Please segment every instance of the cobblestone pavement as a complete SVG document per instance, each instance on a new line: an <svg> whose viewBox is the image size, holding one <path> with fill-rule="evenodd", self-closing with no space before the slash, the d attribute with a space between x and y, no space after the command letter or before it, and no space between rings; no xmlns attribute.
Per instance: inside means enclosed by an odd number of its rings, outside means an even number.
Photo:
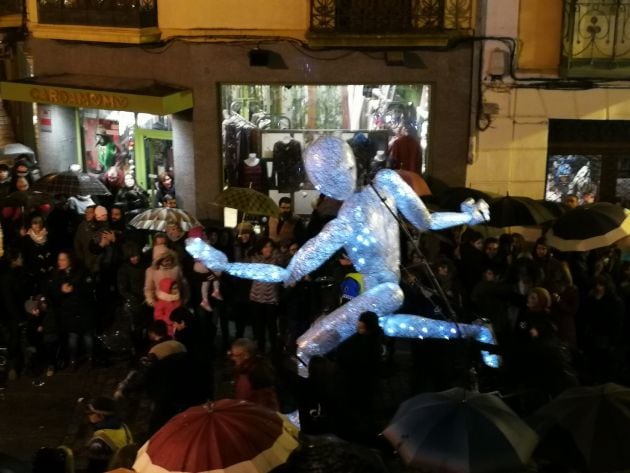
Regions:
<svg viewBox="0 0 630 473"><path fill-rule="evenodd" d="M60 371L45 379L45 384L39 387L33 386L31 377L25 376L9 383L0 400L0 452L27 462L31 460L35 451L42 446L52 447L65 444L77 452L76 465L78 469L83 465L81 451L90 434L85 415L85 407L78 401L101 395L112 395L117 384L129 372L129 362L120 360L105 367L91 368L84 364L77 372ZM128 423L138 444L146 442L147 419L150 406L146 400L140 400L138 404L122 403L123 416ZM383 380L382 401L392 412L401 400L407 397L408 390L407 381L401 373ZM215 362L215 386L216 398L230 397L233 391L231 366L223 353Z"/></svg>

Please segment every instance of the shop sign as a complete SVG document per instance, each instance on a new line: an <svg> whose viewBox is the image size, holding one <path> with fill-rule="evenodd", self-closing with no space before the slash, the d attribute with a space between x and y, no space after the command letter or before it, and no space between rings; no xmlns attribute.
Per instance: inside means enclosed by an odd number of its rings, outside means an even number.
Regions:
<svg viewBox="0 0 630 473"><path fill-rule="evenodd" d="M45 132L52 132L52 117L51 108L39 105L38 110L38 120L40 131Z"/></svg>
<svg viewBox="0 0 630 473"><path fill-rule="evenodd" d="M34 87L30 89L30 96L34 102L41 102L73 107L95 108L108 109L124 109L128 106L129 102L128 98L124 96L115 94L94 92L74 91L66 89L62 89L46 87Z"/></svg>

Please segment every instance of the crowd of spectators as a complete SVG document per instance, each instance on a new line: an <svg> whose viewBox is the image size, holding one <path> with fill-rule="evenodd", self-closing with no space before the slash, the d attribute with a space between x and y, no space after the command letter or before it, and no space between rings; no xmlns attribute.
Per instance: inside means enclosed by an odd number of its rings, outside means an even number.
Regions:
<svg viewBox="0 0 630 473"><path fill-rule="evenodd" d="M409 377L412 392L445 389L454 385L477 386L513 394L520 410L530 412L571 385L629 381L629 320L626 309L630 291L630 258L614 246L583 253L557 254L542 237L530 244L517 233L488 238L470 227L403 237L402 284L406 298L401 312L439 317L455 317L463 323L486 317L495 329L503 365L498 371L482 366L477 345L466 342L388 340L381 331L375 314L363 313L356 334L331 353L311 360L308 380L296 375L294 353L295 340L311 323L361 291L361 279L342 252L294 286L246 281L211 272L195 261L184 249L187 236L199 236L226 254L231 261L286 264L302 243L323 225L327 217L314 212L309 226L293 214L286 201L272 228L258 234L247 221L234 228L196 227L186 233L176 221L169 222L164 233L140 231L129 226L125 205L90 204L81 211L67 206L67 195L46 208L22 209L21 215L3 211L4 242L0 271L0 345L6 352L8 385L17 376L30 376L35 389L60 370L77 371L126 355L134 367L112 395L117 400L141 391L153 404L149 428L152 433L177 412L215 396L214 360L231 358L236 368L233 395L288 412L298 410L306 433L332 432L347 438L369 443L382 426L379 407L379 381L396 369L396 354L402 345L409 347L412 363Z"/></svg>

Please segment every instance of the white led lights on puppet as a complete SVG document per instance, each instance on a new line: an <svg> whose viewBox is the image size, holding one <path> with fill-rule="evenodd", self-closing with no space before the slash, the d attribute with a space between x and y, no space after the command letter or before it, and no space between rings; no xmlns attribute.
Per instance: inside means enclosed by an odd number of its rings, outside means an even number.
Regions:
<svg viewBox="0 0 630 473"><path fill-rule="evenodd" d="M416 332L426 334L426 338L455 338L460 335L495 345L493 334L486 326L458 324L412 315L392 314L402 305L403 295L399 285L399 225L389 209L397 209L419 230L435 230L463 224L477 224L489 219L487 203L468 201L462 204L461 212L438 212L431 214L420 199L395 171L387 169L378 170L371 185L356 190L356 165L352 150L346 142L337 137L323 136L311 144L304 152L305 167L309 179L320 192L332 198L344 201L335 219L331 221L314 237L303 245L294 256L285 270L272 265L257 265L228 263L213 251L204 250L204 242L188 242L187 250L211 269L261 281L278 282L279 277L290 286L315 270L342 247L359 273L363 275L365 292L317 321L298 340L297 355L306 366L313 356L327 353L356 331L356 324L361 313L371 311L379 315L381 324L386 327L388 335L417 338ZM496 366L499 360L491 355L483 359L489 366ZM303 375L306 370L302 366L300 371Z"/></svg>

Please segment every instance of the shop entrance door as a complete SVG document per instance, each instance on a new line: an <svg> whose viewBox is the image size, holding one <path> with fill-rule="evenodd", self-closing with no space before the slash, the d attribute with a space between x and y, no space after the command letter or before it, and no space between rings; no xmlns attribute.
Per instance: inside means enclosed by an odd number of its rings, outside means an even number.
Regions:
<svg viewBox="0 0 630 473"><path fill-rule="evenodd" d="M168 171L174 176L172 137L172 131L143 129L137 128L134 133L135 143L136 178L138 185L149 192L152 200L152 206L158 206L155 201L156 185L158 176L161 172Z"/></svg>

